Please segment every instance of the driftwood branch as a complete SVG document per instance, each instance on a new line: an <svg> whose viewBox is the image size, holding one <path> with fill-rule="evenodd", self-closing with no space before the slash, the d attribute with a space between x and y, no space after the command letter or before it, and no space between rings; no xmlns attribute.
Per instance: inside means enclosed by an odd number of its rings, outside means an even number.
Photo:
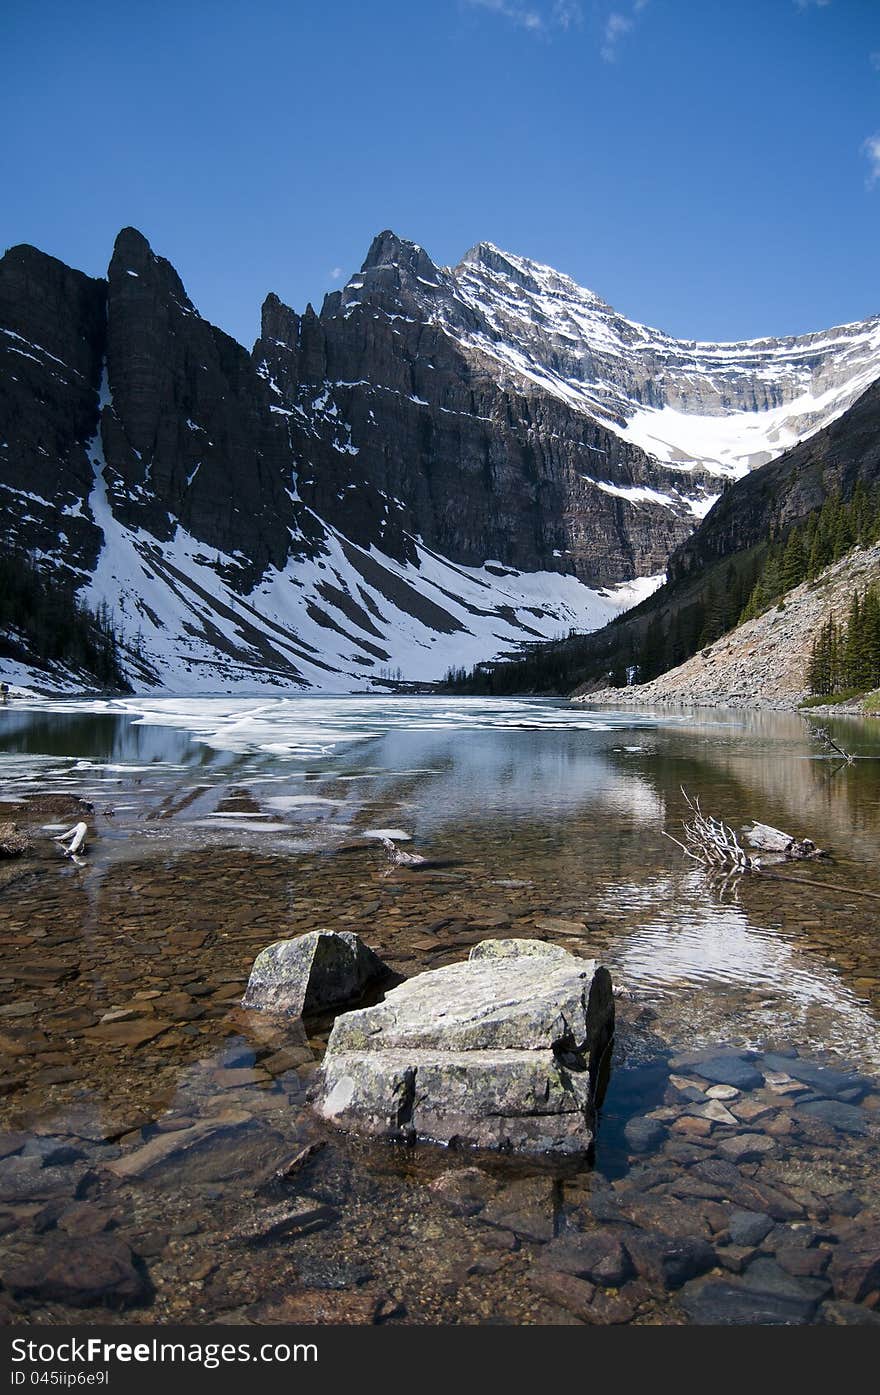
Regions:
<svg viewBox="0 0 880 1395"><path fill-rule="evenodd" d="M85 850L88 828L85 822L80 821L64 832L53 839L63 846L62 847L65 856L74 857Z"/></svg>
<svg viewBox="0 0 880 1395"><path fill-rule="evenodd" d="M664 830L664 835L674 842L689 857L715 870L727 872L752 872L760 869L760 862L748 854L740 843L735 831L719 819L703 814L697 797L691 798L682 786L682 793L693 817L682 821L685 842L680 841Z"/></svg>
<svg viewBox="0 0 880 1395"><path fill-rule="evenodd" d="M854 764L855 756L847 751L833 739L827 729L823 727L817 728L810 727L811 738L821 743L825 749L834 753L848 764Z"/></svg>
<svg viewBox="0 0 880 1395"><path fill-rule="evenodd" d="M383 837L381 841L391 862L397 866L421 866L428 860L421 855L407 852L401 849L389 838Z"/></svg>
<svg viewBox="0 0 880 1395"><path fill-rule="evenodd" d="M875 892L862 888L827 882L813 878L793 876L773 872L763 871L763 877L786 883L794 883L813 889L821 889L833 891L840 897L859 896L880 900L880 892Z"/></svg>
<svg viewBox="0 0 880 1395"><path fill-rule="evenodd" d="M424 856L402 851L390 838L382 837L381 842L387 854L390 864L382 875L387 877L396 867L421 867L426 865L428 861Z"/></svg>
<svg viewBox="0 0 880 1395"><path fill-rule="evenodd" d="M766 870L758 859L749 857L739 843L735 833L720 820L703 815L696 797L692 799L682 787L682 793L694 817L682 823L686 840L684 844L663 829L663 834L679 847L690 858L724 875L722 887L726 889L738 878L737 874L747 872L759 873L765 878L802 885L812 889L830 890L841 896L860 896L880 900L880 893L862 888L827 882L812 878L783 875ZM789 836L766 825L755 824L752 832L760 828L776 838L785 839ZM815 851L799 855L813 858L827 855L812 844L811 840L803 839L800 844L809 844Z"/></svg>

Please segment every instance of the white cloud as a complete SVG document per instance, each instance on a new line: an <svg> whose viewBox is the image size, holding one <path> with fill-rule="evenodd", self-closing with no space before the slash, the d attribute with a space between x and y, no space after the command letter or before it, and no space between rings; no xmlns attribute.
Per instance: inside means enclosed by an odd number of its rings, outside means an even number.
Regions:
<svg viewBox="0 0 880 1395"><path fill-rule="evenodd" d="M880 182L880 131L866 139L861 148L869 163L869 174L866 182L868 188L872 188Z"/></svg>
<svg viewBox="0 0 880 1395"><path fill-rule="evenodd" d="M537 9L527 7L509 0L465 0L466 4L473 8L482 9L501 16L516 25L534 33L542 32L545 27L545 19Z"/></svg>
<svg viewBox="0 0 880 1395"><path fill-rule="evenodd" d="M880 50L872 52L869 56L869 61L871 65L875 70L880 71Z"/></svg>
<svg viewBox="0 0 880 1395"><path fill-rule="evenodd" d="M583 16L581 6L576 0L555 0L552 11L552 19L561 29L566 30L582 23Z"/></svg>
<svg viewBox="0 0 880 1395"><path fill-rule="evenodd" d="M631 0L626 6L608 13L603 26L600 54L606 63L616 62L620 41L635 28L637 19L648 7L650 0Z"/></svg>
<svg viewBox="0 0 880 1395"><path fill-rule="evenodd" d="M794 0L796 7L803 10L810 8L821 8L829 6L832 0Z"/></svg>
<svg viewBox="0 0 880 1395"><path fill-rule="evenodd" d="M619 12L615 11L609 14L604 27L603 42L600 50L603 60L610 63L616 61L617 51L617 46L622 38L633 29L633 19Z"/></svg>
<svg viewBox="0 0 880 1395"><path fill-rule="evenodd" d="M471 8L480 9L499 16L516 26L536 35L546 35L555 28L566 31L581 23L583 18L582 7L578 0L543 0L540 3L526 4L516 0L463 0Z"/></svg>
<svg viewBox="0 0 880 1395"><path fill-rule="evenodd" d="M335 281L341 278L344 274L344 269L339 266L334 266L330 272L330 278Z"/></svg>

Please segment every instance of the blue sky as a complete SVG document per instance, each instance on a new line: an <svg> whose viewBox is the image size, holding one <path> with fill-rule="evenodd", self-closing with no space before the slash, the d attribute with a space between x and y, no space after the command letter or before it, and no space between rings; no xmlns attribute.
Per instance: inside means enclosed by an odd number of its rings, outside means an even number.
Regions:
<svg viewBox="0 0 880 1395"><path fill-rule="evenodd" d="M300 310L359 267L373 234L388 226L422 244L439 264L452 262L483 239L563 269L634 318L686 337L727 339L817 329L880 311L880 0L375 0L4 0L0 246L28 241L94 275L104 274L115 232L133 223L175 264L200 312L249 345L258 331L260 303L269 289Z"/></svg>

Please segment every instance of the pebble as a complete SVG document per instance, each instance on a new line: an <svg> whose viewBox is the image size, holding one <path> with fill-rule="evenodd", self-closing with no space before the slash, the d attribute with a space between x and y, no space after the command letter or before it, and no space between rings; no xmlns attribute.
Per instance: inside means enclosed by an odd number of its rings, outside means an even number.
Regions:
<svg viewBox="0 0 880 1395"><path fill-rule="evenodd" d="M705 1092L708 1097L715 1100L730 1101L738 1098L741 1092L731 1085L721 1084L717 1084L709 1087Z"/></svg>

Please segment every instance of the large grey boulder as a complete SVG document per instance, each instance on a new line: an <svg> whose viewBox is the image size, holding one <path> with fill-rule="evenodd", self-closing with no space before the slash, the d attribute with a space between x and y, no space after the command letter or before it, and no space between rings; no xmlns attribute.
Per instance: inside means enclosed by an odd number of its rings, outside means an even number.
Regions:
<svg viewBox="0 0 880 1395"><path fill-rule="evenodd" d="M388 993L381 1004L337 1017L321 1070L316 1104L319 1114L342 1127L372 1135L539 1153L577 1153L589 1150L594 1134L595 1086L600 1060L613 1034L614 1006L610 976L604 967L559 949L535 948L536 942L514 941L477 945L468 961L421 974Z"/></svg>
<svg viewBox="0 0 880 1395"><path fill-rule="evenodd" d="M373 982L389 976L388 966L354 933L321 930L271 944L258 955L253 965L242 1003L242 1007L274 1012L296 1017L317 1012L356 999Z"/></svg>

